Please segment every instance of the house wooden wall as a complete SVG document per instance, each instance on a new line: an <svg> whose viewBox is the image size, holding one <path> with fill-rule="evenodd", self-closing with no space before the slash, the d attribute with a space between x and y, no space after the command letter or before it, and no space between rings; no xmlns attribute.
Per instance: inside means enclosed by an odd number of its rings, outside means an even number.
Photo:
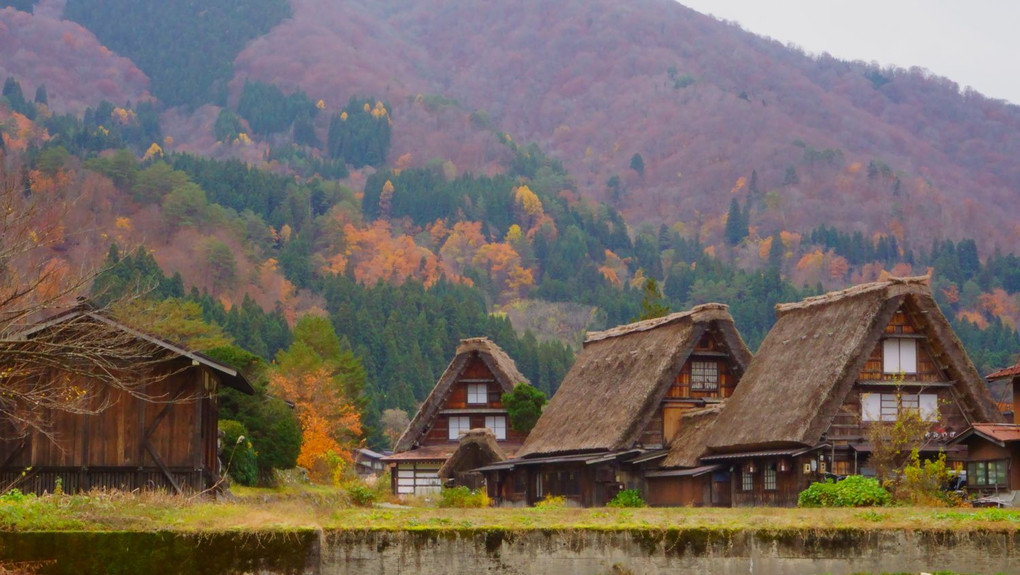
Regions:
<svg viewBox="0 0 1020 575"><path fill-rule="evenodd" d="M687 412L704 407L705 402L717 401L731 396L738 382L738 378L733 370L733 360L719 341L719 336L709 332L704 334L691 354L677 373L671 386L642 434L641 443L646 446L667 445L679 431L682 417ZM718 366L718 385L716 390L692 389L691 381L692 365L694 361L703 362L712 362Z"/></svg>
<svg viewBox="0 0 1020 575"><path fill-rule="evenodd" d="M57 477L61 478L63 489L70 492L98 487L130 489L156 487L175 489L174 483L183 490L203 490L217 471L218 436L216 408L209 389L215 389L216 379L206 369L179 363L181 370L160 381L148 385L143 391L147 399L136 398L124 391L107 388L97 401L107 400L110 406L98 414L86 415L57 411L49 413L51 438L36 430L25 438L0 441L0 480L5 486L14 482L24 491L53 491Z"/></svg>
<svg viewBox="0 0 1020 575"><path fill-rule="evenodd" d="M914 339L918 342L917 357L917 373L901 375L883 372L883 344L881 339L873 348L853 387L835 417L826 438L838 445L867 442L870 428L874 423L862 421L862 393L893 394L899 392L905 394L936 394L938 399L939 419L932 424L932 431L941 434L935 443L941 443L966 430L969 424L947 375L942 373L933 358L933 349L904 311L898 311L883 332L889 335ZM837 458L835 473L842 474L854 472L852 462L844 456ZM953 460L959 456L951 452L948 459Z"/></svg>
<svg viewBox="0 0 1020 575"><path fill-rule="evenodd" d="M650 478L646 480L647 490L646 502L652 506L706 506L712 504L712 473L707 473L694 477L666 477ZM727 483L726 490L731 489Z"/></svg>
<svg viewBox="0 0 1020 575"><path fill-rule="evenodd" d="M472 411L493 409L504 410L501 398L503 391L492 372L482 359L476 357L471 359L451 388L440 410L464 410L463 415L471 417L471 428L485 428L485 415L506 417L506 413L471 413ZM448 415L439 414L420 442L421 446L457 443L456 439L449 439ZM468 404L468 385L485 383L488 389L486 404ZM523 442L527 435L511 429L507 417L507 435L504 441Z"/></svg>

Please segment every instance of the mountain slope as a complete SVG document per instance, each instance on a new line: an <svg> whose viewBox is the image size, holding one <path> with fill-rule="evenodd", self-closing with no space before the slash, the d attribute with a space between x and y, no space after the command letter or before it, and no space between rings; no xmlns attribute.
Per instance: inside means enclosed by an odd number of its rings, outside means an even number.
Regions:
<svg viewBox="0 0 1020 575"><path fill-rule="evenodd" d="M804 231L822 222L860 231L898 234L914 246L925 246L935 237L976 236L986 251L994 245L1009 250L1020 236L1013 223L1020 215L1016 183L1020 169L1010 160L1020 149L1020 108L959 91L954 83L915 70L883 70L824 57L816 59L699 14L669 0L498 2L444 0L334 3L323 0L292 0L293 17L249 45L235 61L234 93L247 78L305 90L334 110L354 94L383 98L394 104L394 141L390 160L408 153L417 165L436 157L452 158L462 170L485 170L486 157L466 120L472 112L521 141L533 141L566 165L584 196L617 202L632 222L683 221L716 233L734 188L740 192L755 169L762 194L774 189L772 203L761 202L752 222L763 236L783 227ZM457 103L454 122L415 111L416 94L439 94ZM614 174L623 184L614 197L606 183ZM643 175L629 167L635 153L643 159Z"/></svg>

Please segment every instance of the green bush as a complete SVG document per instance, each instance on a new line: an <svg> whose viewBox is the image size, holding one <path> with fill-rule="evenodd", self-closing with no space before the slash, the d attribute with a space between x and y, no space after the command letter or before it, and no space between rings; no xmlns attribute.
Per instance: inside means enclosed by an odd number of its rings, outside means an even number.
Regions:
<svg viewBox="0 0 1020 575"><path fill-rule="evenodd" d="M485 492L481 490L471 490L463 486L451 488L443 488L440 494L439 507L450 508L483 508L489 506L490 500Z"/></svg>
<svg viewBox="0 0 1020 575"><path fill-rule="evenodd" d="M15 488L0 495L0 503L20 503L30 498L34 498L35 494L24 494L19 489Z"/></svg>
<svg viewBox="0 0 1020 575"><path fill-rule="evenodd" d="M358 506L371 506L378 498L379 494L375 489L360 483L351 483L346 486L346 490L351 499L352 503Z"/></svg>
<svg viewBox="0 0 1020 575"><path fill-rule="evenodd" d="M219 429L224 432L223 445L221 456L223 462L231 479L241 485L251 486L255 484L258 476L258 471L256 455L248 436L248 432L244 425L239 422L230 420L220 420Z"/></svg>
<svg viewBox="0 0 1020 575"><path fill-rule="evenodd" d="M853 475L839 482L828 481L814 483L799 494L798 507L864 507L885 505L889 503L891 499L889 492L880 485L877 479Z"/></svg>
<svg viewBox="0 0 1020 575"><path fill-rule="evenodd" d="M607 505L610 507L645 507L646 503L642 497L640 491L636 489L627 489L619 492Z"/></svg>

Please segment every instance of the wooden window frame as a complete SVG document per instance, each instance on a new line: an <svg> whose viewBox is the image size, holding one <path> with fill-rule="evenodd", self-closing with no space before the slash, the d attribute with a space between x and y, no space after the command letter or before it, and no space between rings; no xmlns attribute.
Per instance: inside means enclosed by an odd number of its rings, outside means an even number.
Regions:
<svg viewBox="0 0 1020 575"><path fill-rule="evenodd" d="M491 430L495 435L497 440L507 440L507 420L506 416L500 415L494 416L485 416L485 427Z"/></svg>
<svg viewBox="0 0 1020 575"><path fill-rule="evenodd" d="M988 488L999 487L1005 488L1009 486L1009 459L993 459L991 460L985 460L971 461L967 462L967 483L968 487ZM991 480L994 473L994 481Z"/></svg>
<svg viewBox="0 0 1020 575"><path fill-rule="evenodd" d="M468 416L448 416L448 438L455 441L460 439L460 432L467 431L471 428L470 417ZM466 421L466 427L462 427L460 426ZM457 423L456 427L454 424L455 420Z"/></svg>
<svg viewBox="0 0 1020 575"><path fill-rule="evenodd" d="M467 404L472 405L488 405L488 386L484 383L471 383L467 385Z"/></svg>
<svg viewBox="0 0 1020 575"><path fill-rule="evenodd" d="M719 365L717 361L701 360L691 360L690 388L693 390L704 391L715 391L719 389Z"/></svg>
<svg viewBox="0 0 1020 575"><path fill-rule="evenodd" d="M749 472L745 470L741 472L741 492L749 492L753 491L753 474Z"/></svg>
<svg viewBox="0 0 1020 575"><path fill-rule="evenodd" d="M883 374L902 374L917 375L918 369L920 347L917 340L912 338L892 337L883 339ZM912 357L913 361L912 365L906 365L907 369L904 369L904 346L908 344L913 347Z"/></svg>
<svg viewBox="0 0 1020 575"><path fill-rule="evenodd" d="M764 490L769 491L773 491L777 490L777 467L775 462L770 462L765 464L763 478L764 476Z"/></svg>

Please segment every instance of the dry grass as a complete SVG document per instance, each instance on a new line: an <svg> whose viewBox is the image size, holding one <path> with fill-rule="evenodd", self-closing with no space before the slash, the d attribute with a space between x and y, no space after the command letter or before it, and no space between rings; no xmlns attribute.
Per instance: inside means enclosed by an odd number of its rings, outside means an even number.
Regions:
<svg viewBox="0 0 1020 575"><path fill-rule="evenodd" d="M989 509L899 507L864 509L715 509L669 508L622 509L534 508L440 509L433 507L389 507L357 508L349 506L343 490L322 488L279 490L243 490L235 502L219 502L148 493L96 492L86 495L50 496L13 501L0 499L0 530L175 530L182 531L225 530L284 530L297 528L410 530L421 529L586 529L599 530L691 528L730 530L749 529L901 529L1016 530L1020 525L1020 511Z"/></svg>

